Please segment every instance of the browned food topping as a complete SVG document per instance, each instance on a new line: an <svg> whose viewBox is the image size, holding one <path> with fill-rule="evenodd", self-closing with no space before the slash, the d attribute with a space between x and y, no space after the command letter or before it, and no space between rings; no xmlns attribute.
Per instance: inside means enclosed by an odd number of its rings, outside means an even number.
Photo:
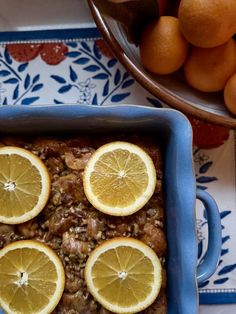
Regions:
<svg viewBox="0 0 236 314"><path fill-rule="evenodd" d="M84 278L84 268L88 257L91 251L105 240L120 236L133 237L141 240L155 250L163 265L163 279L161 291L153 305L141 313L145 314L166 313L166 286L165 259L167 247L165 235L165 219L162 189L162 181L163 177L161 149L152 137L119 135L112 136L102 136L98 138L82 136L66 138L39 138L33 139L11 138L1 138L0 142L5 145L11 145L23 147L38 155L45 162L51 177L51 193L48 203L40 215L28 222L17 226L8 226L0 223L0 249L11 242L23 239L33 239L45 243L57 252L63 263L66 274L66 284L63 296L59 304L53 313L64 314L107 314L111 313L100 306L88 292ZM98 211L89 203L84 194L82 180L84 167L92 154L99 146L113 140L125 140L136 144L145 149L152 158L156 167L157 179L157 185L153 196L143 209L130 216L124 217L114 217L106 215Z"/></svg>

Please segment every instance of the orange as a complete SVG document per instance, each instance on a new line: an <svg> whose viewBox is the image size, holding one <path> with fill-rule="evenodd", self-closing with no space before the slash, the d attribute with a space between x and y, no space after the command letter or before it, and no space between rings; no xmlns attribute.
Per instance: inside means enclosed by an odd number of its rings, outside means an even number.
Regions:
<svg viewBox="0 0 236 314"><path fill-rule="evenodd" d="M179 8L179 21L181 30L186 38L191 44L204 48L209 48L221 45L228 41L236 31L236 1L234 0L181 0Z"/></svg>
<svg viewBox="0 0 236 314"><path fill-rule="evenodd" d="M131 238L120 237L105 241L92 252L87 261L85 269L85 279L89 290L96 300L100 303L107 309L115 313L136 313L142 311L152 304L158 295L161 287L162 279L162 268L159 259L154 251L150 247L138 240Z"/></svg>
<svg viewBox="0 0 236 314"><path fill-rule="evenodd" d="M47 246L39 242L25 240L12 243L0 250L0 305L8 314L36 314L51 313L59 302L63 293L65 284L65 275L63 265L61 261L54 251Z"/></svg>
<svg viewBox="0 0 236 314"><path fill-rule="evenodd" d="M236 73L234 73L227 82L224 89L224 98L225 104L229 111L232 113L236 115Z"/></svg>
<svg viewBox="0 0 236 314"><path fill-rule="evenodd" d="M231 38L228 42L220 46L213 48L206 48L192 47L191 51L186 62L184 66L184 71L185 77L188 83L193 87L201 91L206 92L215 92L223 90L224 86L229 78L236 70L236 42Z"/></svg>
<svg viewBox="0 0 236 314"><path fill-rule="evenodd" d="M170 74L178 70L182 66L186 59L189 45L181 33L179 29L179 23L178 18L169 16L161 16L157 22L153 22L147 26L143 33L141 37L140 46L140 55L143 66L148 70L154 73L159 74Z"/></svg>

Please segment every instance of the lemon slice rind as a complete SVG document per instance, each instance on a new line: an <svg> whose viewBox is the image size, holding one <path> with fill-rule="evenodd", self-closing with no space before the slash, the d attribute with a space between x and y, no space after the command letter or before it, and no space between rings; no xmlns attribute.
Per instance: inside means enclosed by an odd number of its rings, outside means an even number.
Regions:
<svg viewBox="0 0 236 314"><path fill-rule="evenodd" d="M34 154L27 150L19 147L10 146L0 147L0 155L11 155L13 154L18 155L29 160L32 165L37 169L41 177L42 188L38 200L37 204L31 210L20 216L16 216L6 217L2 215L0 209L0 222L7 224L18 224L23 223L37 216L42 210L46 204L48 200L50 193L50 177L47 169L41 159Z"/></svg>
<svg viewBox="0 0 236 314"><path fill-rule="evenodd" d="M142 242L136 239L132 238L121 237L119 238L115 238L104 242L96 248L92 252L87 261L85 269L85 278L88 289L95 299L103 306L108 310L112 312L121 314L124 313L128 314L140 312L150 306L154 302L158 295L161 287L162 281L162 267L158 257L154 251L150 247L146 245ZM151 261L154 269L153 276L153 284L151 292L146 299L142 301L131 307L120 307L119 305L110 303L101 296L95 286L93 281L92 272L93 267L98 259L103 253L123 246L131 247L140 251ZM101 276L104 274L100 274ZM109 265L109 263L106 264Z"/></svg>
<svg viewBox="0 0 236 314"><path fill-rule="evenodd" d="M45 245L39 242L30 240L22 240L9 244L0 250L0 259L10 252L19 249L23 249L25 248L30 249L30 248L38 250L40 252L44 253L55 266L57 275L56 289L47 306L40 311L34 311L34 314L42 314L51 313L55 308L59 302L62 296L64 290L65 284L65 274L63 265L60 259L52 249ZM0 295L0 306L6 313L13 314L21 314L18 312L13 311L8 307L10 306L3 301ZM45 273L45 279L47 276Z"/></svg>
<svg viewBox="0 0 236 314"><path fill-rule="evenodd" d="M155 190L156 184L156 172L155 167L151 158L143 149L136 145L127 142L115 141L104 145L97 149L92 156L88 162L85 168L83 179L84 188L85 194L90 203L97 209L103 213L115 216L125 216L130 215L136 212L144 206L149 200L153 194ZM90 180L91 175L97 162L101 156L107 153L112 152L118 149L121 149L129 151L132 153L137 155L142 161L145 164L147 173L148 180L148 184L145 191L132 204L128 206L122 207L116 206L114 207L108 206L100 201L99 199L94 193L91 187Z"/></svg>

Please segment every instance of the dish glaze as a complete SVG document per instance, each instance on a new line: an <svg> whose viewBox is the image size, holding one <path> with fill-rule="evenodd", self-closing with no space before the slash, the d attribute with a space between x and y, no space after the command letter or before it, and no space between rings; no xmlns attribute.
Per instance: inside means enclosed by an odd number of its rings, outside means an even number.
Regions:
<svg viewBox="0 0 236 314"><path fill-rule="evenodd" d="M183 114L171 109L161 109L138 106L114 106L100 107L90 106L56 105L51 107L35 106L30 107L18 106L1 108L0 127L0 132L10 134L28 133L33 134L45 133L84 132L94 133L125 132L150 132L157 137L158 141L162 141L164 149L164 181L166 213L168 252L167 268L168 288L168 314L189 314L189 308L192 314L198 314L198 293L197 282L201 283L211 276L216 269L221 250L221 229L219 213L214 201L205 191L196 191L195 178L192 156L192 132L190 124ZM197 239L195 223L195 207L196 197L203 201L208 213L209 240L208 249L202 264L197 268Z"/></svg>

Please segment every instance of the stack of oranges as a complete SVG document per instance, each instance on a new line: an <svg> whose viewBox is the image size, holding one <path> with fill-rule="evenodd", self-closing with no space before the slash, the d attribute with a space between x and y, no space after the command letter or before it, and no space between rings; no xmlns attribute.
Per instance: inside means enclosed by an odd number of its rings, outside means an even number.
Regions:
<svg viewBox="0 0 236 314"><path fill-rule="evenodd" d="M140 55L144 67L151 72L157 74L170 74L182 69L187 83L198 91L209 92L223 92L226 106L231 113L236 114L236 43L233 37L236 32L236 4L235 0L179 0L175 16L161 16L158 21L152 22L148 25L141 36L140 45Z"/></svg>

